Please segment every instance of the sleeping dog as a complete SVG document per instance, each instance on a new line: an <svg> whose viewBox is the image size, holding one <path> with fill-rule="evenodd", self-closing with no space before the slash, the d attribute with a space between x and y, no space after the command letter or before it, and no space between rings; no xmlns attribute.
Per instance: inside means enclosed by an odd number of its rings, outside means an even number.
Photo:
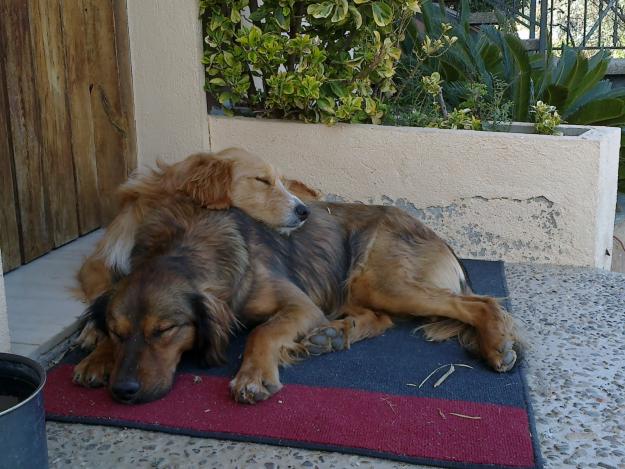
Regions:
<svg viewBox="0 0 625 469"><path fill-rule="evenodd" d="M240 369L231 382L231 393L238 402L253 403L263 400L280 390L279 367L311 353L321 353L348 347L350 343L383 333L398 317L431 317L443 320L425 325L426 336L437 341L458 334L498 372L510 370L516 361L516 336L512 321L493 298L471 294L463 268L449 246L424 224L395 207L309 202L310 216L304 225L286 237L238 210L207 211L182 193L163 197L158 208L145 213L135 234L130 273L94 301L89 310L105 337L75 369L74 381L87 386L107 385L114 398L125 403L147 402L163 396L170 389L181 353L196 348L209 365L222 363L230 336L239 324L256 324L249 335Z"/></svg>
<svg viewBox="0 0 625 469"><path fill-rule="evenodd" d="M282 233L288 233L302 225L308 216L308 209L304 202L318 198L318 193L299 181L281 177L275 168L262 159L241 149L231 148L215 154L198 153L172 165L159 163L157 168L136 174L118 189L120 210L108 227L93 253L84 261L77 275L79 287L75 289L75 296L81 300L89 303L111 288L114 278L127 274L130 269L130 255L134 245L135 235L146 213L159 208L164 197L182 193L189 195L197 203L208 209L221 210L233 207L239 208L253 218ZM91 322L87 322L77 342L84 348L93 348L99 337Z"/></svg>

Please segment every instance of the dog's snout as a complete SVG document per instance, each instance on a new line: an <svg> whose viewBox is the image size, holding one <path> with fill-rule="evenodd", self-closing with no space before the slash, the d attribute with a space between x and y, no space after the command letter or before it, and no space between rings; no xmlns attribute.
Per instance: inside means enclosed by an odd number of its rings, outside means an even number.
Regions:
<svg viewBox="0 0 625 469"><path fill-rule="evenodd" d="M139 382L135 379L126 379L117 382L112 386L111 390L114 396L121 401L132 401L136 396L140 390L140 386Z"/></svg>
<svg viewBox="0 0 625 469"><path fill-rule="evenodd" d="M301 221L305 221L308 217L310 213L310 210L306 205L302 204L298 204L295 208L295 213L299 219Z"/></svg>

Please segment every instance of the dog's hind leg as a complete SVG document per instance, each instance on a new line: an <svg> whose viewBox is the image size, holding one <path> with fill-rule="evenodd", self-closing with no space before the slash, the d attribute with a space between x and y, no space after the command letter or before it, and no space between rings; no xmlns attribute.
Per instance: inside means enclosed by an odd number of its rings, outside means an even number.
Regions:
<svg viewBox="0 0 625 469"><path fill-rule="evenodd" d="M391 315L427 317L435 316L456 320L473 327L476 331L478 351L494 369L501 372L507 371L513 367L517 357L514 347L516 339L516 335L513 323L509 315L502 309L494 298L475 295L455 294L448 290L432 287L415 282L406 281L399 276L390 279L386 276L383 281L370 271L353 281L351 286L354 298L374 309L379 309L387 312Z"/></svg>
<svg viewBox="0 0 625 469"><path fill-rule="evenodd" d="M346 305L342 311L343 317L313 330L300 342L305 348L308 354L315 355L348 349L355 342L380 335L393 326L393 320L386 314L376 312L370 309L354 305Z"/></svg>
<svg viewBox="0 0 625 469"><path fill-rule="evenodd" d="M303 347L298 343L298 339L304 336L311 330L327 322L325 315L304 292L288 281L275 282L273 292L280 297L275 298L276 312L265 322L255 328L248 337L240 369L229 385L235 401L252 404L266 399L281 389L282 385L279 379L279 365L293 363L302 354Z"/></svg>

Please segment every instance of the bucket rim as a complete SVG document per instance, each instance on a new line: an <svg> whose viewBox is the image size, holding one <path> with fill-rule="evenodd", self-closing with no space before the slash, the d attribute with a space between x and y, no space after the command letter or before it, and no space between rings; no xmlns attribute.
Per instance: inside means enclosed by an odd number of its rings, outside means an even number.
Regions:
<svg viewBox="0 0 625 469"><path fill-rule="evenodd" d="M24 365L33 369L38 373L40 382L36 389L25 399L12 407L0 412L0 417L14 411L28 403L40 394L46 382L46 372L42 365L35 361L27 357L10 353L0 353L0 362L10 362Z"/></svg>

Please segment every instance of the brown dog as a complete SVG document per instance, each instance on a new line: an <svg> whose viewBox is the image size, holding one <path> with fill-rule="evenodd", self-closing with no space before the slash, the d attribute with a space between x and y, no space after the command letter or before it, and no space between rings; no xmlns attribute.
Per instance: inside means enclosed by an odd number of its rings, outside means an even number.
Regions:
<svg viewBox="0 0 625 469"><path fill-rule="evenodd" d="M344 348L357 340L377 335L393 325L392 317L434 317L452 319L454 327L442 330L435 325L424 328L431 338L441 339L459 331L458 325L471 332L476 351L497 371L508 371L516 361L514 326L494 299L470 294L462 267L448 245L417 220L397 208L390 207L312 202L308 223L286 238L237 210L207 211L182 196L161 200L162 206L146 215L136 234L131 273L94 302L90 310L108 337L75 369L74 381L91 387L107 383L114 398L127 403L151 401L165 394L171 386L178 361L183 352L197 347L210 365L222 362L229 337L238 323L260 323L249 335L240 369L230 384L234 399L250 404L265 399L280 390L279 366L306 355Z"/></svg>
<svg viewBox="0 0 625 469"><path fill-rule="evenodd" d="M120 212L111 223L94 251L83 263L77 275L79 286L74 292L81 301L92 302L100 295L110 289L114 278L129 273L130 255L134 245L135 234L146 213L159 207L164 196L186 193L202 206L211 209L239 208L252 217L283 233L287 233L301 226L308 216L308 208L302 201L316 200L320 194L299 181L281 178L275 168L258 157L240 149L231 148L215 154L201 153L193 155L178 163L171 165L160 163L158 169L135 176L119 188ZM77 342L85 348L93 348L98 336L88 322Z"/></svg>

